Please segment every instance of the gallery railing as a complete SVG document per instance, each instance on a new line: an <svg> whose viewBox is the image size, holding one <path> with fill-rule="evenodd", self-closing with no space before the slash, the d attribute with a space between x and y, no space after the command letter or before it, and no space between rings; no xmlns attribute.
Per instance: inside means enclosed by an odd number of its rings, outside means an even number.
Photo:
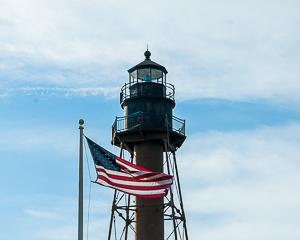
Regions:
<svg viewBox="0 0 300 240"><path fill-rule="evenodd" d="M184 136L185 136L185 120L179 118L168 114L153 114L138 112L139 113L132 114L128 116L120 117L116 117L113 126L113 133L137 130L163 130L167 131L167 130L171 131L176 132Z"/></svg>
<svg viewBox="0 0 300 240"><path fill-rule="evenodd" d="M153 81L149 82L141 81L133 81L135 82L125 83L121 89L120 96L120 103L121 103L127 99L133 98L136 97L163 97L169 99L174 100L175 91L175 87L172 84L161 81Z"/></svg>

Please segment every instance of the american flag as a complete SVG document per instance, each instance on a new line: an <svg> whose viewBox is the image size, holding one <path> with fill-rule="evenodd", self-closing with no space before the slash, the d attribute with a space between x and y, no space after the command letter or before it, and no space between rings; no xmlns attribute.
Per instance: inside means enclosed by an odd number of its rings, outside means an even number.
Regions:
<svg viewBox="0 0 300 240"><path fill-rule="evenodd" d="M97 144L90 139L86 137L91 154L93 158L97 174L97 178L95 182L101 185L105 186L133 195L140 197L147 198L158 198L166 195L168 190L173 182L173 176L162 173L154 172L131 163L113 154Z"/></svg>

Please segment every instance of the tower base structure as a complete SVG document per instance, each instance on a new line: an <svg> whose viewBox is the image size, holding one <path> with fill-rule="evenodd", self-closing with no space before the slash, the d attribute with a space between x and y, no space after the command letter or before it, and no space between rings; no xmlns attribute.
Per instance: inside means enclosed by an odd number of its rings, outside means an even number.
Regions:
<svg viewBox="0 0 300 240"><path fill-rule="evenodd" d="M131 160L132 162L136 161L140 166L148 168L147 163L154 157L161 157L164 164L161 166L157 166L157 170L164 169L170 174L174 176L174 182L167 195L163 198L153 199L137 198L116 190L113 198L111 212L111 218L108 236L108 240L124 239L125 240L133 239L138 240L161 240L165 239L184 240L188 240L188 234L180 183L177 166L176 153L175 151L171 152L165 150L169 149L166 142L159 144L154 144L150 148L148 142L146 148L142 143L137 145L134 152L136 158L133 158L133 153ZM164 156L153 156L154 150L159 148L164 151L154 151L157 152L165 152ZM143 219L155 219L148 222Z"/></svg>

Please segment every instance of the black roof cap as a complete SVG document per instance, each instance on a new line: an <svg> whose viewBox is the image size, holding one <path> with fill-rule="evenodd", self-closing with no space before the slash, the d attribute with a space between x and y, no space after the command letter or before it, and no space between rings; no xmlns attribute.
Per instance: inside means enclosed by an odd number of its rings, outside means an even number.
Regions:
<svg viewBox="0 0 300 240"><path fill-rule="evenodd" d="M168 73L165 67L155 62L150 59L151 53L148 49L147 49L144 54L145 55L145 59L144 61L129 69L128 72L131 73L136 70L138 69L151 68L161 70L165 73Z"/></svg>

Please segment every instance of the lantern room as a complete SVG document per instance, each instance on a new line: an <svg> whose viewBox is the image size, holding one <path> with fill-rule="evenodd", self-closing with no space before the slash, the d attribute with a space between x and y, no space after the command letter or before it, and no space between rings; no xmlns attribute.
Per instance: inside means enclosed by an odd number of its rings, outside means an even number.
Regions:
<svg viewBox="0 0 300 240"><path fill-rule="evenodd" d="M128 70L129 74L129 82L131 83L142 82L140 81L149 82L166 83L166 77L167 71L165 67L158 64L154 62L150 59L151 53L148 49L144 54L145 56L145 60L137 65Z"/></svg>

